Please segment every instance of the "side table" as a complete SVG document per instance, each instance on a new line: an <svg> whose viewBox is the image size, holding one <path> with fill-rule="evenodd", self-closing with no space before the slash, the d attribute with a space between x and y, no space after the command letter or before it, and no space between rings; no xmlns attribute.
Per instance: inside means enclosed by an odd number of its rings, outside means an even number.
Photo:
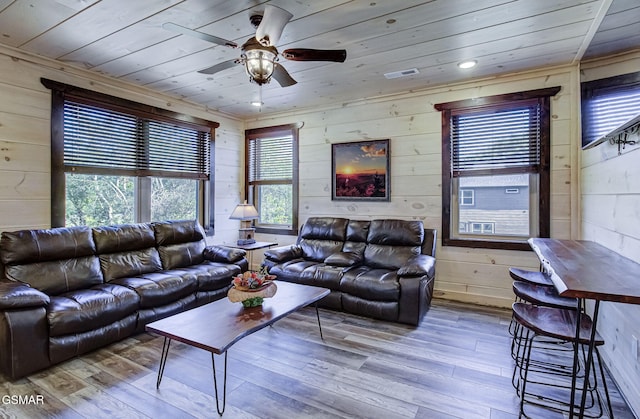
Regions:
<svg viewBox="0 0 640 419"><path fill-rule="evenodd" d="M254 243L243 245L239 245L236 243L223 243L224 246L240 249L247 251L248 255L248 261L250 271L253 265L253 252L256 250L268 248L279 245L277 242L263 242L257 241Z"/></svg>

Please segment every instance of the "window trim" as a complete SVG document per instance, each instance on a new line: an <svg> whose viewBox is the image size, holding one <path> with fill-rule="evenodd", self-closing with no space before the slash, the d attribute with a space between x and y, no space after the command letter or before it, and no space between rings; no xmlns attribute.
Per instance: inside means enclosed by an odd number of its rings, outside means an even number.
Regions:
<svg viewBox="0 0 640 419"><path fill-rule="evenodd" d="M294 123L275 126L258 128L245 130L245 167L244 180L245 188L244 197L247 201L252 203L257 208L255 200L256 198L255 194L251 195L249 190L253 183L249 182L250 161L249 150L249 142L258 138L267 136L290 135L292 136L292 189L292 224L291 228L274 227L267 227L259 225L255 225L256 233L260 233L286 235L298 235L299 189L299 130L303 124L301 123Z"/></svg>
<svg viewBox="0 0 640 419"><path fill-rule="evenodd" d="M215 129L219 127L219 123L188 115L151 106L55 81L41 77L41 83L52 91L51 108L51 227L61 227L65 225L66 207L66 189L64 155L64 101L68 99L85 104L104 108L152 120L170 123L202 131L209 131L211 140L210 155L210 176L208 182L209 186L203 194L205 198L199 217L208 235L212 235L214 231L214 218L215 212L214 185ZM103 174L115 174L105 170Z"/></svg>
<svg viewBox="0 0 640 419"><path fill-rule="evenodd" d="M479 248L489 248L513 250L531 250L526 241L454 239L451 234L451 203L452 189L451 144L451 128L450 124L452 113L459 111L489 111L506 106L517 106L520 102L538 100L540 107L540 147L539 188L538 223L538 237L550 237L550 152L551 144L550 127L551 123L550 104L550 98L559 92L561 87L548 88L497 95L436 104L435 109L441 112L442 131L442 245Z"/></svg>

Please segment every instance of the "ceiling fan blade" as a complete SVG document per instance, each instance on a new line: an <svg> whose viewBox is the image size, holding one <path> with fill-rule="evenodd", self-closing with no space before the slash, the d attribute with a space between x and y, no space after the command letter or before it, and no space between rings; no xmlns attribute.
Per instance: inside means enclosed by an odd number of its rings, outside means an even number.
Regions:
<svg viewBox="0 0 640 419"><path fill-rule="evenodd" d="M238 59L233 59L231 60L225 61L210 67L198 71L198 73L205 74L214 74L223 70L233 67L238 64L240 64L240 60Z"/></svg>
<svg viewBox="0 0 640 419"><path fill-rule="evenodd" d="M280 85L281 87L285 87L292 86L298 82L294 80L283 66L279 64L277 64L272 75Z"/></svg>
<svg viewBox="0 0 640 419"><path fill-rule="evenodd" d="M266 5L263 17L256 31L256 39L264 46L275 46L278 42L285 26L293 16L290 12L275 6L270 5Z"/></svg>
<svg viewBox="0 0 640 419"><path fill-rule="evenodd" d="M347 55L346 50L323 50L300 48L294 48L292 49L288 49L282 52L282 56L288 60L301 61L320 61L343 62L345 61Z"/></svg>
<svg viewBox="0 0 640 419"><path fill-rule="evenodd" d="M235 48L239 45L231 41L201 32L184 27L170 22L166 22L161 26L165 29L174 32L193 37L201 39L215 44L227 46Z"/></svg>

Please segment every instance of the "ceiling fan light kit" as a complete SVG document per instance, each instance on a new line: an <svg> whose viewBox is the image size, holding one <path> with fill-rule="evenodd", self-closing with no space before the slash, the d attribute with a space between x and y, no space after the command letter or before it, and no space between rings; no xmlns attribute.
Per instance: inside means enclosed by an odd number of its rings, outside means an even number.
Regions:
<svg viewBox="0 0 640 419"><path fill-rule="evenodd" d="M245 42L241 47L242 55L238 58L225 61L197 72L204 74L213 74L238 65L243 65L251 81L261 86L269 82L273 77L283 88L297 83L282 65L278 63L278 51L275 46L280 39L285 26L293 16L290 12L272 5L266 5L263 14L254 14L250 16L250 21L256 28L256 35ZM283 51L282 56L286 59L296 61L317 61L344 62L346 58L346 50L323 50L300 48L293 48ZM183 35L190 36L220 45L231 47L238 47L234 42L213 36L169 22L163 24L163 28Z"/></svg>
<svg viewBox="0 0 640 419"><path fill-rule="evenodd" d="M267 83L271 80L276 65L277 57L277 51L275 47L267 46L263 46L257 42L256 38L250 38L242 47L243 53L241 58L244 63L246 71L252 81L259 85Z"/></svg>

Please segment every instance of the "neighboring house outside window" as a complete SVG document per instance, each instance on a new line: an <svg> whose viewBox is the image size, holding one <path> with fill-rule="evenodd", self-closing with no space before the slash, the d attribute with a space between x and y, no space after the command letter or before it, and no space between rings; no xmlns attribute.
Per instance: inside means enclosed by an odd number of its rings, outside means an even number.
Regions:
<svg viewBox="0 0 640 419"><path fill-rule="evenodd" d="M43 84L52 90L52 227L82 225L94 226L181 219L197 219L211 234L213 226L213 199L210 163L213 159L213 131L219 124L43 79Z"/></svg>
<svg viewBox="0 0 640 419"><path fill-rule="evenodd" d="M247 200L255 206L258 211L259 217L255 222L256 232L263 233L297 235L298 227L298 138L299 124L277 126L246 130L245 135L246 164L245 183L247 187Z"/></svg>
<svg viewBox="0 0 640 419"><path fill-rule="evenodd" d="M434 105L442 113L443 137L442 172L443 198L443 245L526 250L530 248L526 242L529 237L549 237L550 159L550 97L556 94L560 87L445 103Z"/></svg>

